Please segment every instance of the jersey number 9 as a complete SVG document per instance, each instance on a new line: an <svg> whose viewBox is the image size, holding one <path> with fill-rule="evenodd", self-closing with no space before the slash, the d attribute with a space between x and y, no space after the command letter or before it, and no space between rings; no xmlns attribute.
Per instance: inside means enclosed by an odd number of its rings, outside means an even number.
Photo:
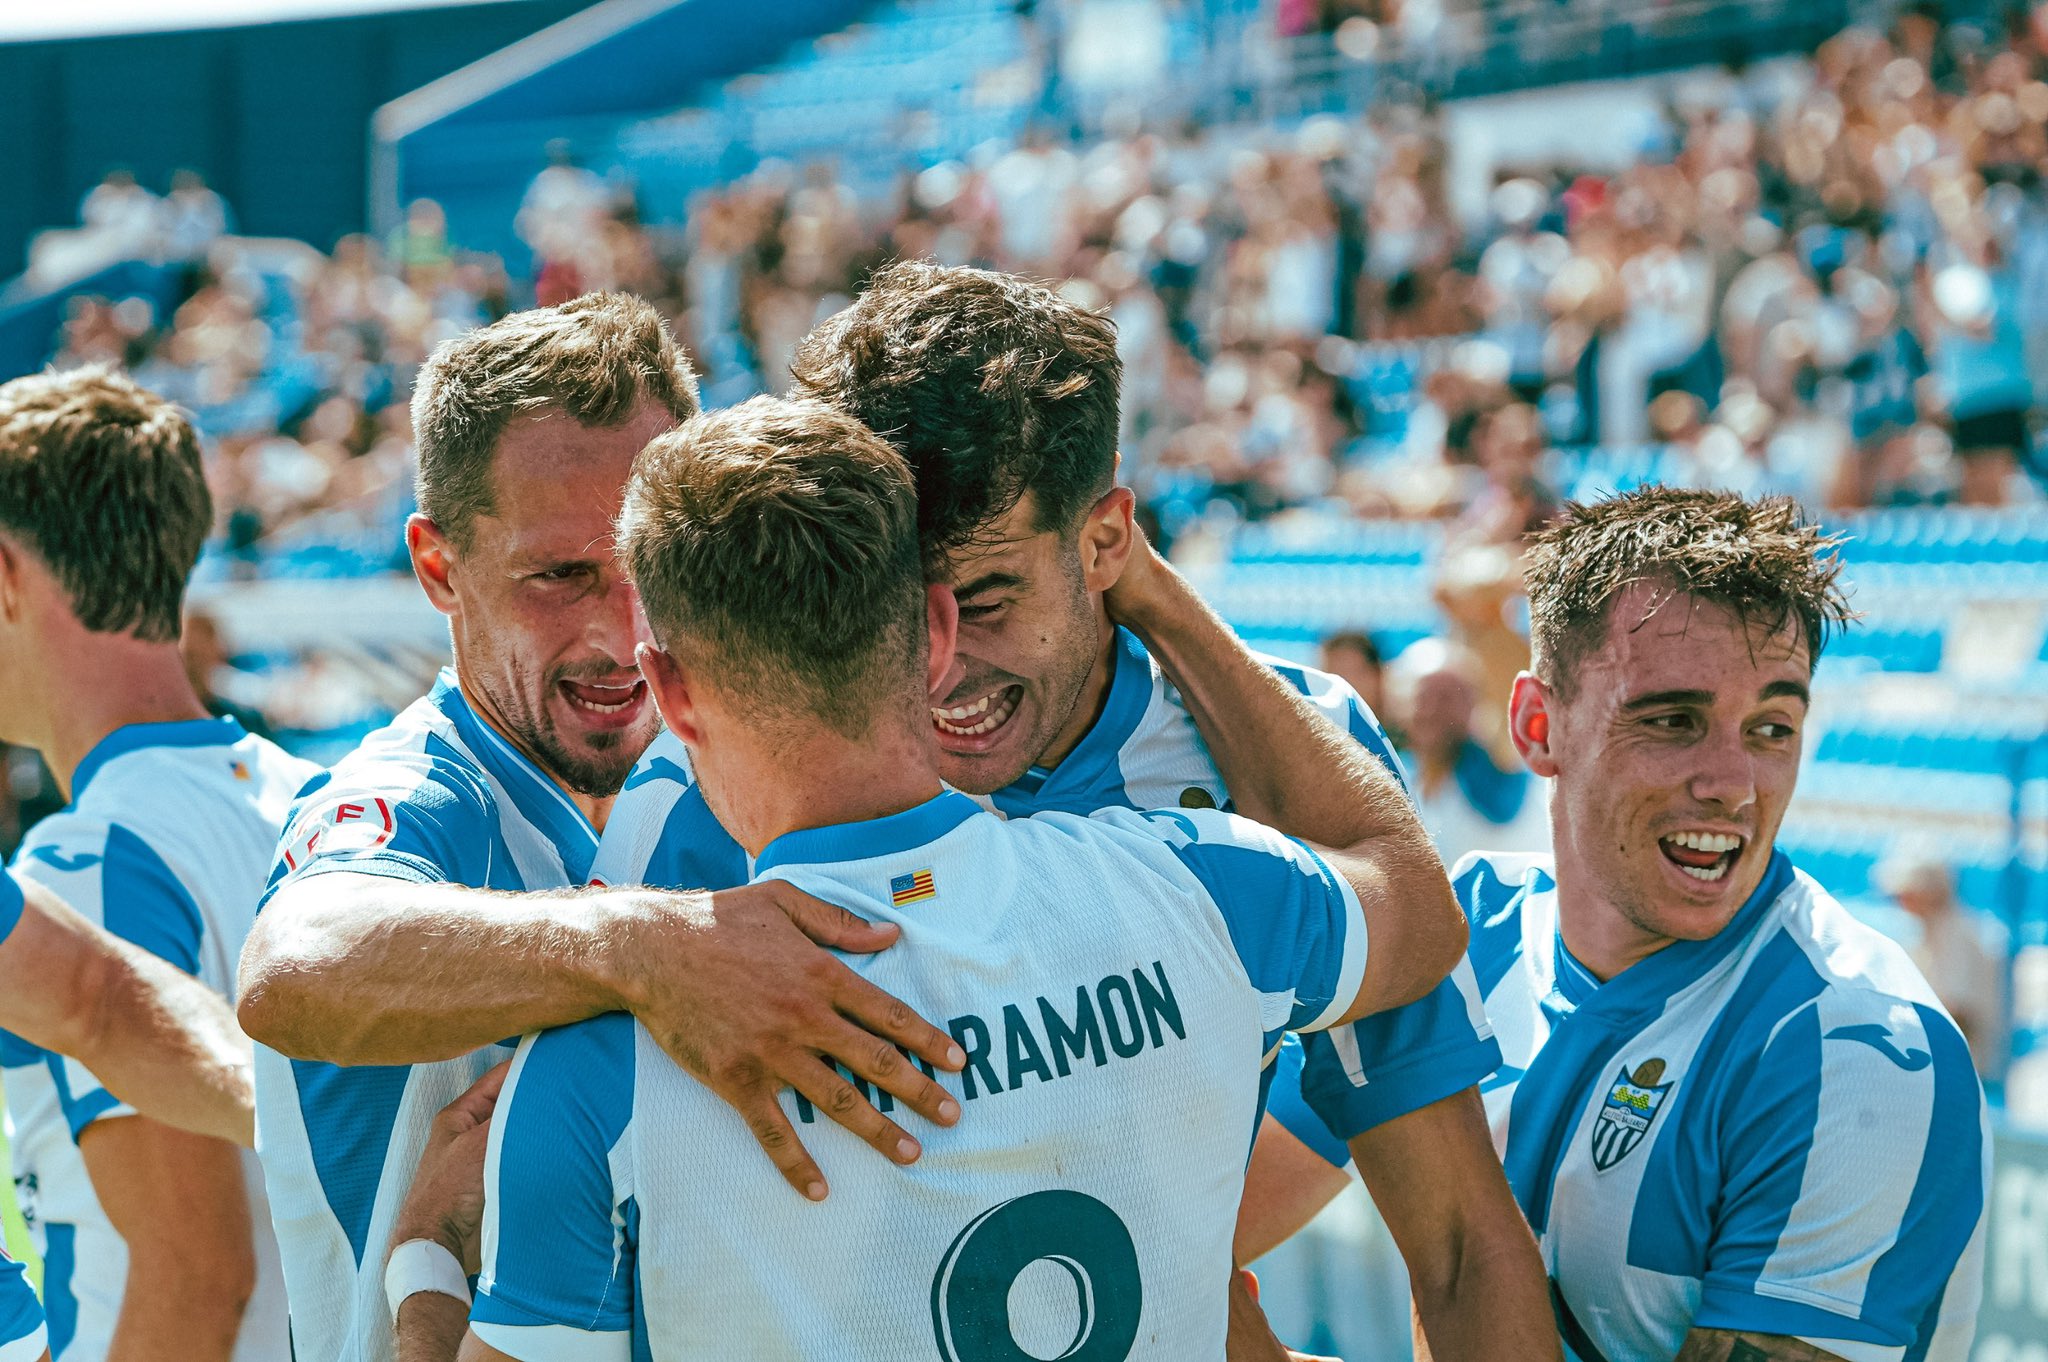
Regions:
<svg viewBox="0 0 2048 1362"><path fill-rule="evenodd" d="M1047 1190L1002 1202L974 1219L950 1244L932 1284L932 1316L940 1356L947 1362L1031 1362L1048 1354L1024 1351L1011 1329L1010 1304L1011 1289L1029 1265L1048 1261L1070 1276L1078 1305L1078 1326L1064 1350L1049 1355L1061 1362L1124 1362L1138 1338L1143 1292L1135 1246L1123 1221L1103 1202L1072 1190Z"/></svg>

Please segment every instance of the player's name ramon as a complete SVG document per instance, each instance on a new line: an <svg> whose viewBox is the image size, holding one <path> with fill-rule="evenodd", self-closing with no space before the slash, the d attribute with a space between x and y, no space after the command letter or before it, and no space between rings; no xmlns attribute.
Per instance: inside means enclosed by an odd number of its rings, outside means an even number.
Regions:
<svg viewBox="0 0 2048 1362"><path fill-rule="evenodd" d="M1107 976L1092 985L1076 985L1069 1006L1042 995L1027 1004L1007 1003L993 1022L973 1013L951 1018L946 1027L967 1057L959 1075L937 1072L922 1060L911 1057L919 1067L942 1083L957 1083L964 1101L1019 1088L1032 1078L1042 1083L1068 1077L1079 1067L1104 1067L1112 1058L1127 1059L1168 1044L1168 1037L1187 1039L1182 1014L1162 961L1149 967ZM873 1089L856 1075L844 1074L862 1094L886 1113L895 1105L887 1092ZM799 1120L809 1124L817 1119L813 1104L793 1093Z"/></svg>

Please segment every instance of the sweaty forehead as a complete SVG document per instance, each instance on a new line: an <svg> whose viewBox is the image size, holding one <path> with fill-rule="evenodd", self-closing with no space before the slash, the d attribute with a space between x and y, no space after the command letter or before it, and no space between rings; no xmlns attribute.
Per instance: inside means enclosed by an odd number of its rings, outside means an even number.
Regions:
<svg viewBox="0 0 2048 1362"><path fill-rule="evenodd" d="M1610 606L1603 641L1580 661L1576 669L1579 690L1607 692L1609 700L1660 690L1705 690L1750 701L1774 680L1794 680L1804 684L1811 673L1809 653L1796 616L1771 629L1768 622L1745 622L1732 607L1714 601L1640 584L1621 593Z"/></svg>
<svg viewBox="0 0 2048 1362"><path fill-rule="evenodd" d="M518 418L508 425L494 453L491 472L493 510L487 518L512 552L573 557L594 541L609 539L634 459L649 440L676 424L666 411L650 403L618 427L586 427L562 411L546 410Z"/></svg>
<svg viewBox="0 0 2048 1362"><path fill-rule="evenodd" d="M1066 548L1066 537L1056 530L1042 530L1037 527L1034 496L1027 493L1009 512L977 533L971 541L947 553L937 567L944 582L957 590L995 578L1033 581L1058 568L1059 555Z"/></svg>

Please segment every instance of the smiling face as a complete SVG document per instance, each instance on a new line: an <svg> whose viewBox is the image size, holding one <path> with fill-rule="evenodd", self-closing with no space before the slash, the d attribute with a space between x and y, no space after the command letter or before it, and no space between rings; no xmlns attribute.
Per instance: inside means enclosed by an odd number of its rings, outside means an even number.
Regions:
<svg viewBox="0 0 2048 1362"><path fill-rule="evenodd" d="M1130 546L1130 494L1119 489L1096 504L1073 531L1037 529L1035 496L1028 494L973 545L949 555L942 567L943 582L953 588L959 607L957 654L959 683L935 701L932 712L943 778L958 789L983 795L1007 787L1034 765L1055 766L1084 736L1095 720L1106 688L1110 631L1100 597L1117 578Z"/></svg>
<svg viewBox="0 0 2048 1362"><path fill-rule="evenodd" d="M1556 777L1552 806L1558 876L1567 942L1604 978L1673 941L1708 939L1726 926L1761 881L1796 780L1808 700L1811 654L1795 620L1774 631L1748 626L1726 605L1638 583L1617 595L1607 616L1604 640L1574 665L1569 700L1527 675L1518 682L1513 704L1516 738L1537 774ZM1530 720L1543 713L1548 732L1534 742Z"/></svg>
<svg viewBox="0 0 2048 1362"><path fill-rule="evenodd" d="M634 458L650 439L677 424L666 409L647 402L621 427L586 427L559 411L544 410L509 423L491 461L492 509L476 516L466 546L455 547L428 522L415 518L413 552L424 585L451 619L458 675L470 703L540 767L576 794L601 799L614 795L660 726L658 715L635 663L635 646L648 637L637 599L613 554L613 528Z"/></svg>

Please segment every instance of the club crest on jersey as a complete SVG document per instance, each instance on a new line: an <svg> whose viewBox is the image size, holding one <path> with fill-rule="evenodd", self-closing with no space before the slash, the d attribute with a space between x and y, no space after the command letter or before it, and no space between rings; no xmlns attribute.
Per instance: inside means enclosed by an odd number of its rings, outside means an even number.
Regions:
<svg viewBox="0 0 2048 1362"><path fill-rule="evenodd" d="M934 878L930 869L920 869L910 874L894 877L890 882L892 904L900 906L933 898L936 894Z"/></svg>
<svg viewBox="0 0 2048 1362"><path fill-rule="evenodd" d="M1595 1168L1603 1172L1615 1166L1641 1142L1674 1083L1658 1083L1665 1070L1664 1060L1652 1058L1638 1066L1633 1076L1623 1066L1608 1090L1591 1135Z"/></svg>
<svg viewBox="0 0 2048 1362"><path fill-rule="evenodd" d="M298 820L282 853L288 871L295 871L317 856L370 850L388 843L396 828L389 804L382 798L357 796L342 799L309 812Z"/></svg>

